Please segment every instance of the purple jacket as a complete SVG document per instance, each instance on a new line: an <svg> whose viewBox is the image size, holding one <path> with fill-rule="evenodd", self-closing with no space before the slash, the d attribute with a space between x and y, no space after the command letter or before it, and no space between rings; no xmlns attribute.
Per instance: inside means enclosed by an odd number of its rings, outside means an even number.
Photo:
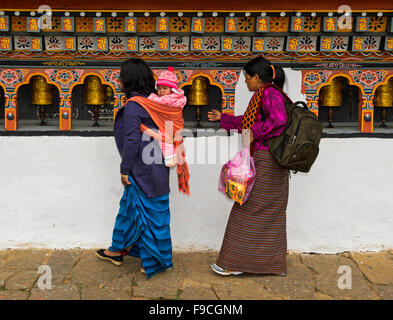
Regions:
<svg viewBox="0 0 393 320"><path fill-rule="evenodd" d="M151 198L163 195L169 193L169 168L165 166L162 154L160 160L152 163L145 163L142 158L142 153L145 147L149 145L154 139L152 138L148 141L142 141L142 133L140 127L141 122L147 126L147 127L158 130L158 126L154 122L146 110L136 102L131 101L127 103L125 107L121 108L116 115L114 125L114 135L116 144L122 160L120 166L120 174L131 175L136 183L147 197ZM160 151L159 144L156 143L156 148L149 147L151 159L154 159L154 149ZM131 97L139 95L135 93Z"/></svg>
<svg viewBox="0 0 393 320"><path fill-rule="evenodd" d="M255 150L268 150L267 139L280 135L286 126L288 117L287 116L285 106L285 99L281 93L274 87L269 87L265 89L263 97L262 106L266 118L265 122L261 120L261 114L257 114L257 119L251 129L254 135L255 143ZM241 133L242 129L241 124L243 116L234 116L223 113L221 114L220 127L228 130L234 129Z"/></svg>

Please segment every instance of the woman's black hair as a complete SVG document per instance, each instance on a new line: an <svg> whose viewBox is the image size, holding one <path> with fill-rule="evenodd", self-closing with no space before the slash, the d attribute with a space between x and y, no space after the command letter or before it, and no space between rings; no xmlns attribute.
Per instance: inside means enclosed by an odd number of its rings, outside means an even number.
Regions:
<svg viewBox="0 0 393 320"><path fill-rule="evenodd" d="M264 82L272 82L282 89L285 81L285 74L283 69L279 66L271 64L268 60L261 56L256 58L255 58L247 63L244 68L244 71L251 76L258 74L259 78ZM272 65L274 68L275 75L273 80L273 70Z"/></svg>
<svg viewBox="0 0 393 320"><path fill-rule="evenodd" d="M142 59L136 58L131 58L125 61L121 65L120 78L122 85L122 90L125 94L127 99L129 98L132 92L135 92L147 96L154 92L155 92L155 82L154 75L152 71Z"/></svg>

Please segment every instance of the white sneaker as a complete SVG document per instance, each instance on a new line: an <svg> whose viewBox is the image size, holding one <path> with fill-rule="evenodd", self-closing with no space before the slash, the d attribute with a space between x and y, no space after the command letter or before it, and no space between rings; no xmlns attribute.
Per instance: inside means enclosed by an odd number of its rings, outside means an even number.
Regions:
<svg viewBox="0 0 393 320"><path fill-rule="evenodd" d="M212 264L211 267L213 271L221 275L227 276L230 275L240 275L244 273L245 272L235 271L226 270L220 267L215 264Z"/></svg>

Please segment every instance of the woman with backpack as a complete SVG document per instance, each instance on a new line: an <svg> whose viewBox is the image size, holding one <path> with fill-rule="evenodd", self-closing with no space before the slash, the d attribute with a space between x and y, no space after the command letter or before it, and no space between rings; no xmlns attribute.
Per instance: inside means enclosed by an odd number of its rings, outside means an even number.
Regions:
<svg viewBox="0 0 393 320"><path fill-rule="evenodd" d="M236 201L232 208L227 225L221 249L216 263L211 266L214 271L221 275L237 275L245 273L283 275L287 274L286 257L287 248L286 225L286 212L288 197L288 170L278 165L271 155L268 148L268 139L280 135L287 125L287 116L284 97L280 90L283 86L285 79L285 73L281 67L275 66L263 57L259 57L250 61L245 65L244 70L248 89L255 92L243 116L231 116L212 109L208 114L208 120L213 121L220 121L220 127L229 130L234 129L243 134L243 140L250 143L250 152L254 159L256 171L256 179L248 200L241 206Z"/></svg>

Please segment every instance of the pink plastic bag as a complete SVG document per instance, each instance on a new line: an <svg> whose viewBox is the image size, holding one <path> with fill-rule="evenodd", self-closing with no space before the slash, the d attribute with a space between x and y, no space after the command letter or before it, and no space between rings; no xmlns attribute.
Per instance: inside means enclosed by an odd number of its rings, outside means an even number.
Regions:
<svg viewBox="0 0 393 320"><path fill-rule="evenodd" d="M245 147L235 155L233 159L228 161L222 168L219 179L218 190L224 193L231 199L237 202L241 205L248 199L255 181L256 175L254 160L250 155L250 147Z"/></svg>

